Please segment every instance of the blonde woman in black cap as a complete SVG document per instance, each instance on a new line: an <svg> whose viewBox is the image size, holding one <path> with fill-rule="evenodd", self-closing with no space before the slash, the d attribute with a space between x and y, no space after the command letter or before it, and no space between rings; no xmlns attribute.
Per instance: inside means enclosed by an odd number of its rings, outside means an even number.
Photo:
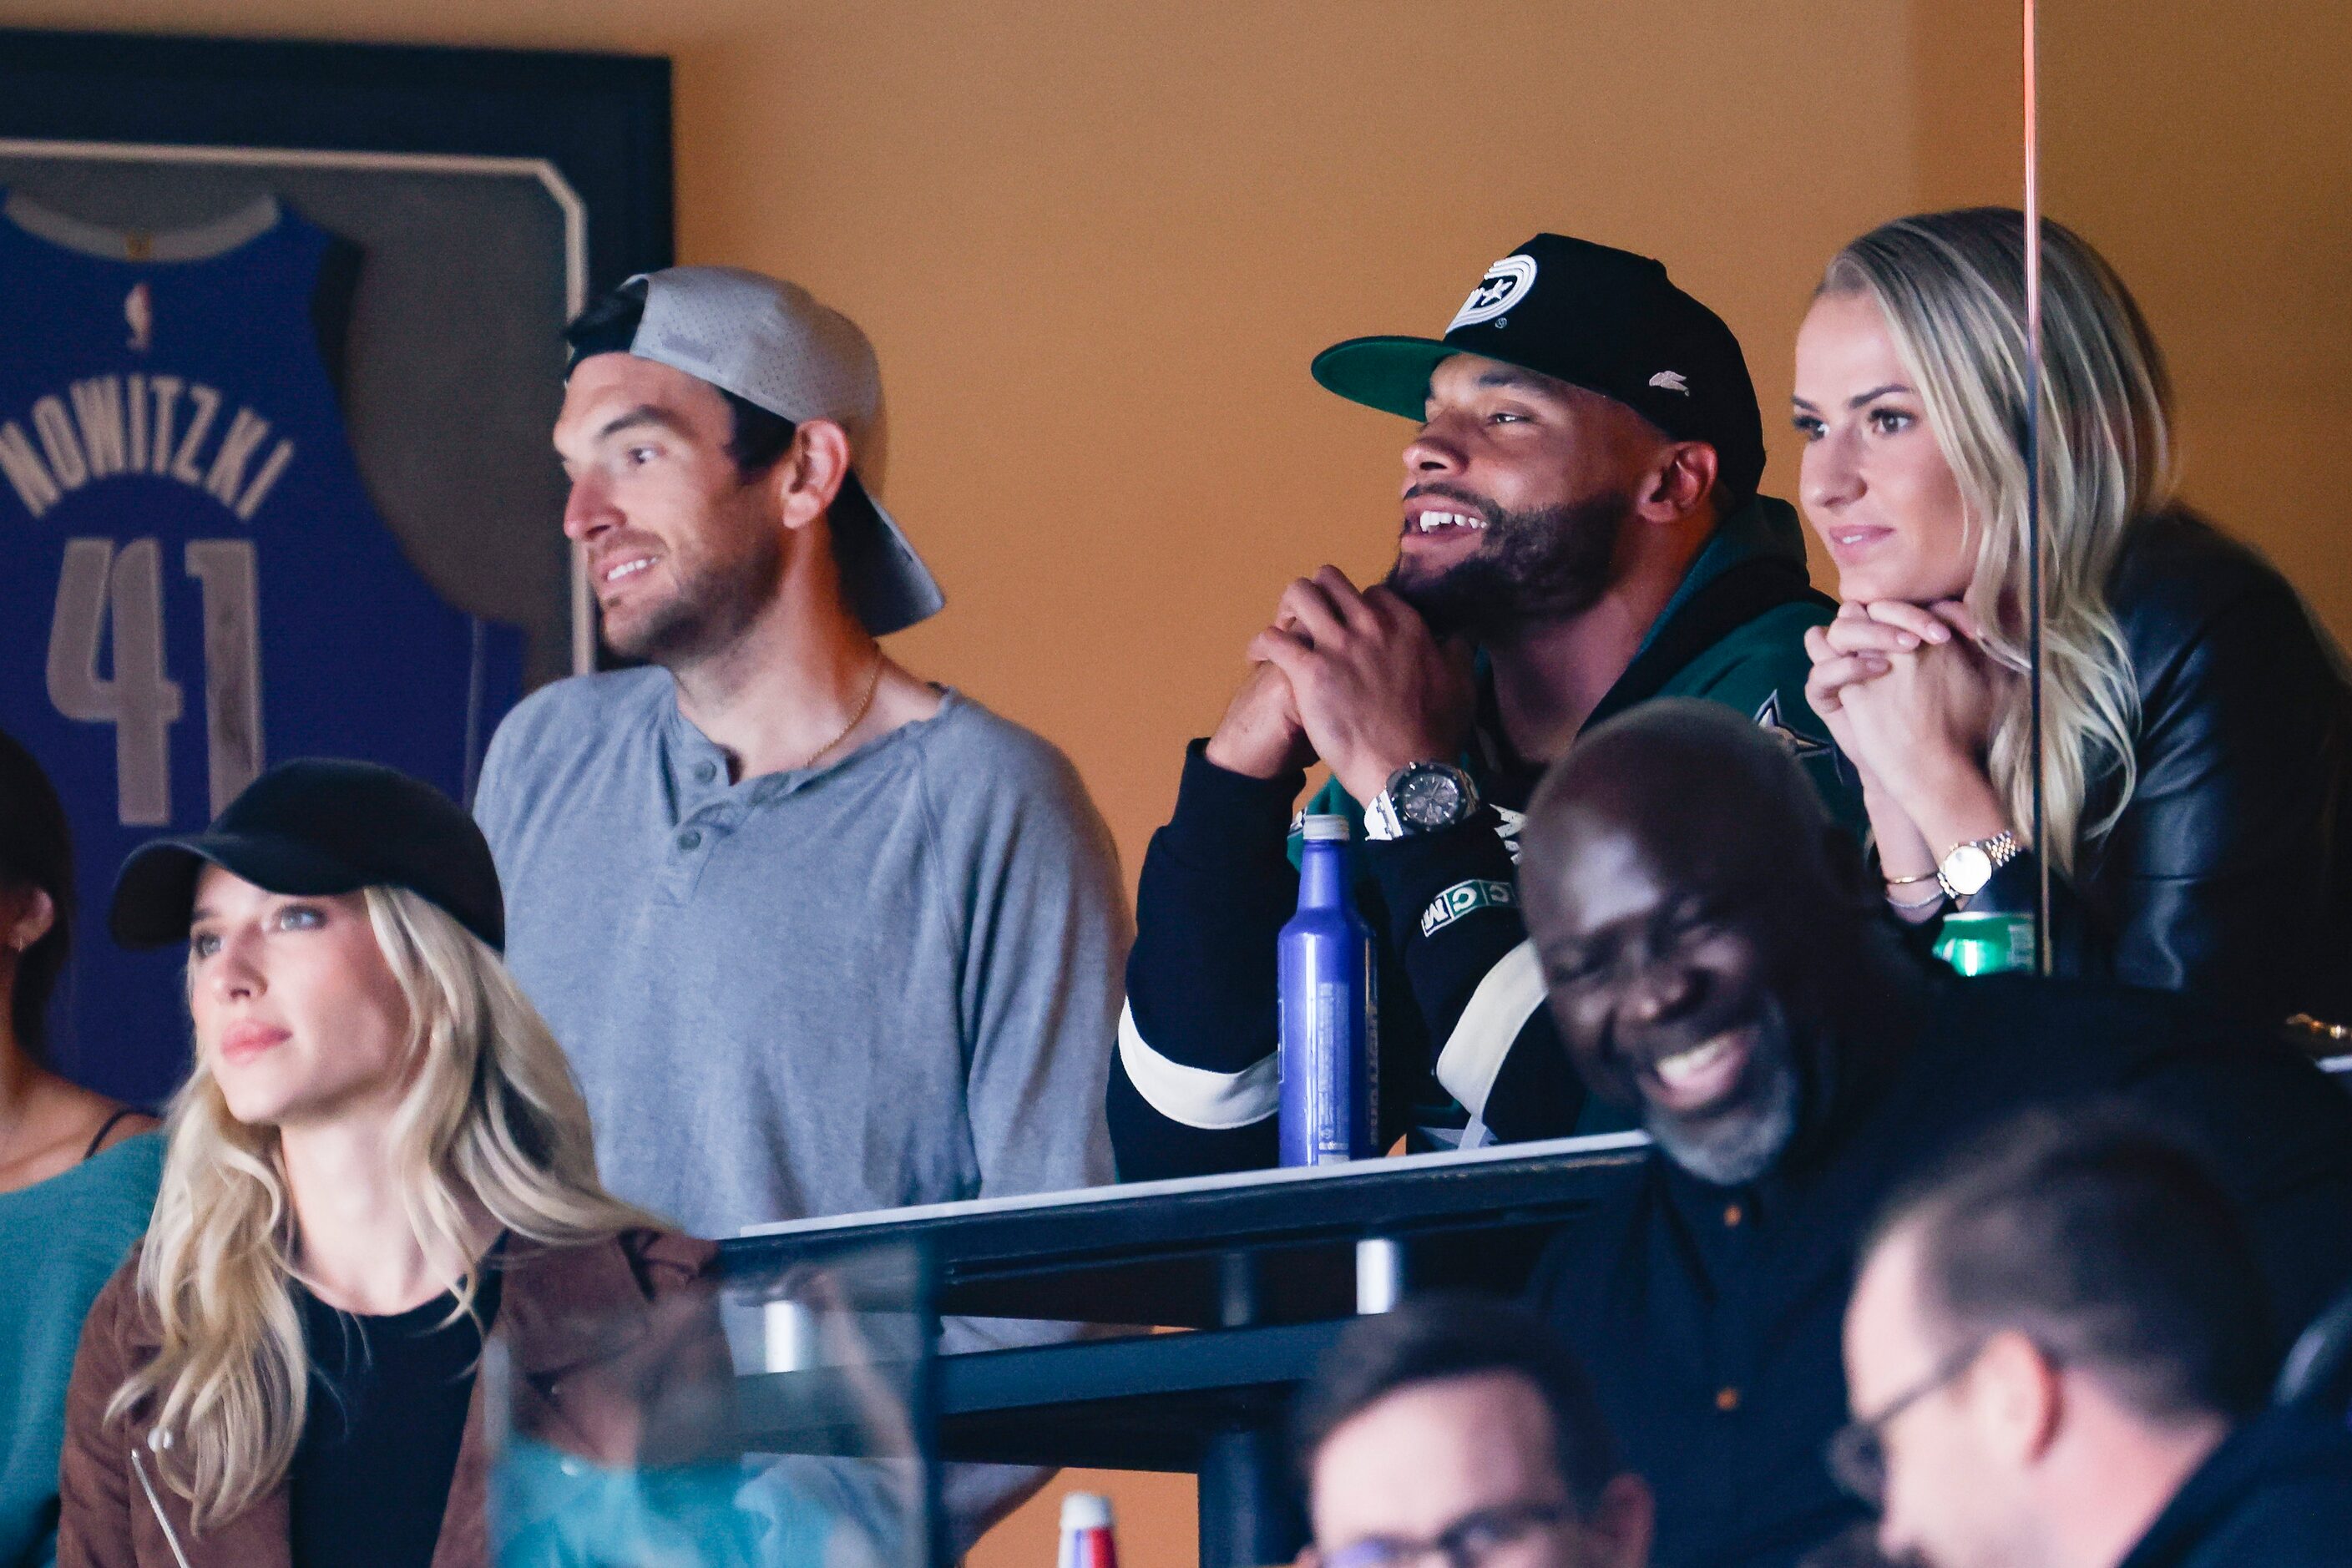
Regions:
<svg viewBox="0 0 2352 1568"><path fill-rule="evenodd" d="M204 835L147 845L124 867L111 923L126 946L186 940L196 1067L171 1107L163 1187L146 1239L92 1308L69 1390L58 1560L70 1565L487 1563L483 1402L474 1373L488 1326L505 1322L521 1364L558 1360L567 1316L627 1316L701 1277L711 1252L608 1195L597 1181L587 1114L554 1040L500 963L502 902L487 846L464 813L418 780L363 763L303 761L264 774Z"/></svg>

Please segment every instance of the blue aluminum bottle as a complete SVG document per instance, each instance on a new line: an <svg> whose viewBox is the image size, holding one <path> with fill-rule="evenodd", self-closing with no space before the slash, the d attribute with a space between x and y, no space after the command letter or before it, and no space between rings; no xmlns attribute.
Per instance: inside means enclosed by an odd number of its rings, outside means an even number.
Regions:
<svg viewBox="0 0 2352 1568"><path fill-rule="evenodd" d="M1343 816L1306 816L1297 912L1278 937L1280 1069L1279 1160L1286 1166L1335 1163L1377 1155L1377 1026L1372 933L1352 907L1347 875L1348 821Z"/></svg>

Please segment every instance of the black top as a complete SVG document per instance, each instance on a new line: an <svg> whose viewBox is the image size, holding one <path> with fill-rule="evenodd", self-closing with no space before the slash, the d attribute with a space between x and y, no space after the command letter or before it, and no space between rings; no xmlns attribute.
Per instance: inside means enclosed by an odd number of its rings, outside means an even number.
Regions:
<svg viewBox="0 0 2352 1568"><path fill-rule="evenodd" d="M2291 585L2255 552L2189 515L2170 512L2136 523L2109 584L2109 602L2131 657L2138 703L2136 788L2110 835L2079 859L2071 883L2053 877L2054 954L2059 973L2193 994L2277 1021L2296 1011L2352 1024L2352 702L2334 653ZM1975 907L2031 911L2039 871L2028 854L1999 870ZM2113 803L2112 776L2094 802Z"/></svg>
<svg viewBox="0 0 2352 1568"><path fill-rule="evenodd" d="M1847 1417L1840 1337L1859 1237L1892 1190L1982 1125L2015 1110L2116 1092L2201 1139L2225 1181L2249 1205L2284 1342L2352 1277L2352 1100L2305 1059L2257 1031L2226 1026L2173 997L2075 983L1994 977L1940 981L1931 1020L1917 1040L1853 1047L1831 1108L1761 1182L1735 1191L1699 1182L1654 1152L1558 1240L1535 1274L1534 1293L1584 1360L1629 1462L1657 1491L1657 1565L1784 1565L1861 1516L1832 1485L1822 1456L1830 1435Z"/></svg>
<svg viewBox="0 0 2352 1568"><path fill-rule="evenodd" d="M1303 772L1264 781L1217 767L1196 739L1188 749L1173 818L1153 837L1142 872L1138 939L1129 959L1126 1028L1180 1065L1213 1073L1267 1072L1278 1051L1277 935L1297 908L1298 877L1286 851ZM1348 846L1352 900L1375 933L1380 1147L1403 1135L1413 1153L1458 1144L1468 1116L1435 1076L1435 1062L1478 987L1527 938L1516 907L1516 831L1541 770L1475 742L1462 759L1483 800L1465 824L1408 839ZM1278 1123L1269 1092L1257 1118L1237 1126L1192 1125L1146 1099L1122 1052L1115 1055L1107 1087L1108 1121L1124 1182L1274 1166ZM1506 1047L1489 1103L1525 1110L1508 1131L1523 1138L1575 1131L1586 1100L1551 1032L1548 1011L1524 1008L1503 1024L1524 1036ZM1429 893L1391 892L1381 872L1419 883L1506 889L1514 903L1491 896L1476 915L1425 934L1401 931L1430 900Z"/></svg>
<svg viewBox="0 0 2352 1568"><path fill-rule="evenodd" d="M482 1337L471 1316L446 1322L456 1301L446 1294L407 1312L367 1317L331 1308L298 1285L294 1292L312 1363L309 1413L290 1471L290 1547L295 1568L428 1568L438 1540L481 1352ZM501 1277L495 1268L484 1271L475 1309L484 1325L495 1321Z"/></svg>
<svg viewBox="0 0 2352 1568"><path fill-rule="evenodd" d="M2289 1406L2267 1412L2234 1433L2190 1478L2118 1568L2338 1568L2352 1557L2352 1442L2340 1415Z"/></svg>

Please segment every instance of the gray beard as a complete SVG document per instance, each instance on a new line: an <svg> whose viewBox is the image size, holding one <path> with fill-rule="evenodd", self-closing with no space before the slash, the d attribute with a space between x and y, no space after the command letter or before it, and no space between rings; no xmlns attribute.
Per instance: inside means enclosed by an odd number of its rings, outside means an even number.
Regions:
<svg viewBox="0 0 2352 1568"><path fill-rule="evenodd" d="M1700 1180L1718 1186L1738 1187L1757 1180L1774 1164L1790 1142L1796 1131L1801 1096L1794 1066L1784 1060L1773 1072L1765 1089L1763 1103L1755 1110L1724 1120L1702 1132L1671 1118L1645 1114L1643 1125L1658 1146L1674 1163Z"/></svg>

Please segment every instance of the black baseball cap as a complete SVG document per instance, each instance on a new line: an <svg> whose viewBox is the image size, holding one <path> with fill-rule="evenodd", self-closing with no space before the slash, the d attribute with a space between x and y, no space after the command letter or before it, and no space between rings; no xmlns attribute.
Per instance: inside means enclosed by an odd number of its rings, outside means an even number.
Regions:
<svg viewBox="0 0 2352 1568"><path fill-rule="evenodd" d="M1423 416L1431 373L1454 354L1473 354L1524 368L1606 395L1634 409L1673 439L1706 442L1718 453L1718 482L1740 495L1754 494L1766 462L1760 415L1743 353L1730 328L1713 311L1672 283L1663 264L1645 256L1547 232L1490 266L1440 339L1390 336L1355 338L1321 352L1310 367L1318 383L1346 398L1418 421Z"/></svg>
<svg viewBox="0 0 2352 1568"><path fill-rule="evenodd" d="M162 947L188 938L198 876L208 862L271 892L298 895L343 895L374 884L404 888L436 904L494 950L503 950L503 902L496 868L485 837L468 815L433 786L395 769L348 759L302 759L279 765L253 781L202 834L152 840L132 853L117 879L109 925L117 942L128 949Z"/></svg>

